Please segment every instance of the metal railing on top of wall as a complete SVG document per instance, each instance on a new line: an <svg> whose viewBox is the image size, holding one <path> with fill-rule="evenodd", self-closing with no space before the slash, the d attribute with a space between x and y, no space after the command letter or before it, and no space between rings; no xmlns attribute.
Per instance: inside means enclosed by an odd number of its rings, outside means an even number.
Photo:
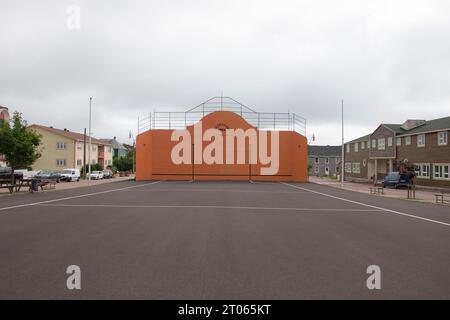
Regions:
<svg viewBox="0 0 450 320"><path fill-rule="evenodd" d="M257 112L229 97L215 97L185 112L154 112L145 117L138 119L138 134L147 130L160 129L184 129L188 126L194 125L198 122L205 116L216 111L228 111L233 112L239 115L251 125L261 130L288 131L294 131L306 136L306 119L294 113L279 113Z"/></svg>

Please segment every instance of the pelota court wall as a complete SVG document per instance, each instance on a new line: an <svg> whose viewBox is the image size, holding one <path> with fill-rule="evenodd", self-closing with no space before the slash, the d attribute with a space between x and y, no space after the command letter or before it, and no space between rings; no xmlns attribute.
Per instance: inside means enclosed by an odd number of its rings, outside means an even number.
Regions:
<svg viewBox="0 0 450 320"><path fill-rule="evenodd" d="M262 165L259 160L257 164L249 164L249 142L246 138L245 159L245 164L184 164L177 165L173 163L171 156L172 150L179 142L170 140L174 130L157 130L153 129L142 133L137 136L136 147L136 180L140 181L153 180L196 180L217 180L266 181L307 182L307 138L294 131L279 131L279 169L276 175L261 175L260 169L270 165ZM216 111L205 116L202 120L202 133L211 128L243 129L244 131L250 128L257 130L236 113L225 111ZM269 155L271 151L270 133L267 138ZM193 138L194 132L194 125L187 128ZM202 141L202 149L212 142ZM226 146L225 137L223 137L223 145ZM259 144L259 132L257 131L258 142ZM238 150L235 150L235 159ZM224 150L224 163L226 156Z"/></svg>

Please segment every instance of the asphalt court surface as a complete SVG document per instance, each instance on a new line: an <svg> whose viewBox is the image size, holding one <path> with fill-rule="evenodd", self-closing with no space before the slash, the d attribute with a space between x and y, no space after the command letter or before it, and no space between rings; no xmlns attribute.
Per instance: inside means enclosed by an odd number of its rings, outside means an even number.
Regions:
<svg viewBox="0 0 450 320"><path fill-rule="evenodd" d="M450 207L372 196L314 184L254 182L181 182L155 181L151 182L122 182L92 187L0 198L0 298L27 298L50 299L54 298L173 299L302 299L359 298L366 299L389 298L450 298ZM82 290L72 292L66 288L66 268L70 265L79 265L82 273ZM381 290L368 290L366 268L377 264L381 270Z"/></svg>

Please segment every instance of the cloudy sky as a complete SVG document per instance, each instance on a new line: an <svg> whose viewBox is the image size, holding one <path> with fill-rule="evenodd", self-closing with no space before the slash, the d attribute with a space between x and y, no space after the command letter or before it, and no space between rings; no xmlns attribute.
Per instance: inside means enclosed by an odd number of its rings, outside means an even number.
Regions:
<svg viewBox="0 0 450 320"><path fill-rule="evenodd" d="M340 144L340 100L344 98L346 109L346 138L351 139L367 133L380 123L401 123L407 118L431 119L450 115L450 1L416 0L331 0L286 1L246 0L154 0L150 1L76 0L38 1L0 0L0 105L22 112L28 122L81 131L88 125L89 96L94 96L94 135L98 137L118 137L127 143L129 129L136 131L137 118L155 109L161 111L183 111L221 93L261 111L298 113L308 119L308 137L314 132L317 144ZM66 11L72 4L80 7L80 29L73 29L73 11Z"/></svg>

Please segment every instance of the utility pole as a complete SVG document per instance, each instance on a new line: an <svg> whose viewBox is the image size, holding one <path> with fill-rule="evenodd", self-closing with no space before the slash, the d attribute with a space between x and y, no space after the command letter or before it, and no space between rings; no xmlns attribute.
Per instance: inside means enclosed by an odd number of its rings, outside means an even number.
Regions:
<svg viewBox="0 0 450 320"><path fill-rule="evenodd" d="M91 125L92 121L91 122L92 114L92 97L90 97L89 110L89 145L88 162L89 160L88 167L89 176L88 181L88 185L90 185L91 177L91 160L92 142L92 129Z"/></svg>
<svg viewBox="0 0 450 320"><path fill-rule="evenodd" d="M341 106L342 124L342 141L341 160L341 188L344 188L344 180L345 170L344 157L345 153L344 136L344 100L342 100L341 102Z"/></svg>
<svg viewBox="0 0 450 320"><path fill-rule="evenodd" d="M87 141L86 134L86 127L84 130L84 137L83 154L83 178L86 179L86 139Z"/></svg>

